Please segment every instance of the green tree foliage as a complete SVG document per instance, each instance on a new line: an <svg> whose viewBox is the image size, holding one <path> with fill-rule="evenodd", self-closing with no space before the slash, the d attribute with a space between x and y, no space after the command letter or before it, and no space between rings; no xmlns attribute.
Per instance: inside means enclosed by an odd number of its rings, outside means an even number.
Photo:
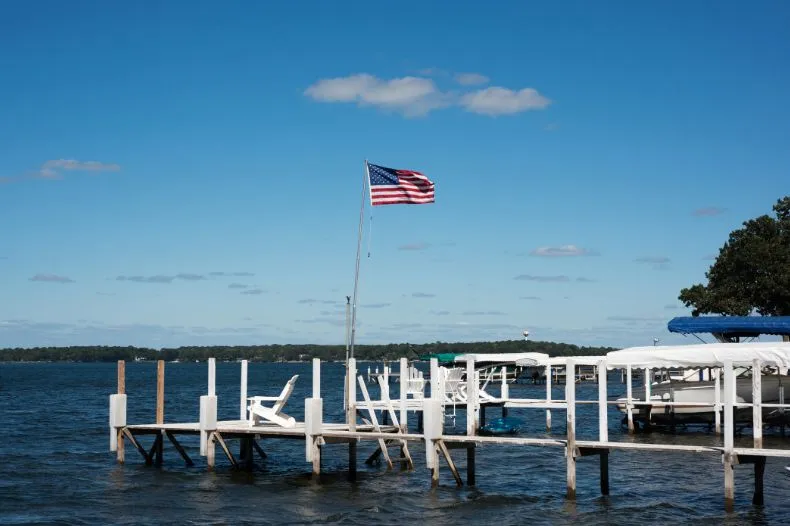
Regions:
<svg viewBox="0 0 790 526"><path fill-rule="evenodd" d="M784 316L790 315L790 195L778 200L773 208L776 217L765 215L744 222L742 228L731 232L729 239L720 250L718 257L706 274L708 285L697 284L681 290L679 298L687 307L693 307L692 315L697 316L701 314L748 315L755 311L761 315Z"/></svg>
<svg viewBox="0 0 790 526"><path fill-rule="evenodd" d="M203 361L211 357L221 361L234 361L238 359L267 362L292 361L306 361L316 357L326 361L342 361L345 357L345 345L317 345L305 344L300 345L216 346L187 346L157 350L148 348L91 346L83 347L16 348L0 350L0 361L50 361L109 362L120 360L131 361L135 359L157 360ZM615 349L607 347L583 347L560 343L511 340L494 342L476 342L412 344L407 343L378 345L365 345L355 346L355 357L361 361L395 360L404 357L414 360L422 355L453 352L472 353L543 352L553 356L588 355L601 355Z"/></svg>

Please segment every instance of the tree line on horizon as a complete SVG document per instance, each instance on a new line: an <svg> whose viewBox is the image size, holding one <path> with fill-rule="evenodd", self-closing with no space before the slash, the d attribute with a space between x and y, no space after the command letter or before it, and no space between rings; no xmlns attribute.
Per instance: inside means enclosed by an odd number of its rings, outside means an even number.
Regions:
<svg viewBox="0 0 790 526"><path fill-rule="evenodd" d="M316 358L326 361L341 361L345 359L346 345L272 344L268 345L234 346L185 346L159 349L129 346L77 346L55 347L10 348L0 350L0 362L45 361L102 362L145 360L188 361L204 361L211 357L221 361L232 361L240 359L261 362L306 361ZM355 359L362 361L396 360L404 356L412 361L431 354L454 353L500 353L541 352L554 356L601 355L617 349L612 347L591 347L562 343L515 340L486 342L437 342L422 344L405 343L374 345L355 345Z"/></svg>

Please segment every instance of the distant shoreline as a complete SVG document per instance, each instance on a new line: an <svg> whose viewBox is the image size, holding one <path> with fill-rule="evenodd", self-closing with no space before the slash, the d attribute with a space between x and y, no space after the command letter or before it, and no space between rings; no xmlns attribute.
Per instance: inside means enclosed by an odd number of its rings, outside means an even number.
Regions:
<svg viewBox="0 0 790 526"><path fill-rule="evenodd" d="M211 357L220 362L231 362L244 359L254 362L302 363L317 358L329 362L343 362L347 351L344 345L289 344L284 345L232 346L187 346L158 349L128 346L80 346L13 348L0 349L0 362L113 362L119 360L146 362L160 360L186 362L204 361ZM554 356L585 355L602 355L617 348L611 347L582 347L572 344L517 340L488 342L438 342L423 344L409 344L355 345L355 358L359 361L390 361L405 357L413 361L422 356L445 353L496 353L541 352Z"/></svg>

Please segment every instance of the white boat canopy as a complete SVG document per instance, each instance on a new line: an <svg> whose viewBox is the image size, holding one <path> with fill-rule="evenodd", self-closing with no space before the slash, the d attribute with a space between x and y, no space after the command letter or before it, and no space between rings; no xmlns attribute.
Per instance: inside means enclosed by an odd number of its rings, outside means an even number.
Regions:
<svg viewBox="0 0 790 526"><path fill-rule="evenodd" d="M558 356L550 358L541 365L567 365L567 361L572 359L575 365L594 366L599 365L602 360L607 358L604 356Z"/></svg>
<svg viewBox="0 0 790 526"><path fill-rule="evenodd" d="M485 363L495 363L502 364L511 363L523 366L528 366L540 364L549 359L549 355L544 353L532 352L527 352L523 353L486 353L478 354L472 353L459 355L454 358L454 362L466 362L471 356L476 363L484 364Z"/></svg>
<svg viewBox="0 0 790 526"><path fill-rule="evenodd" d="M790 367L790 343L778 342L755 342L753 343L713 343L671 346L652 346L634 347L606 353L607 365L609 369L628 367L626 366L649 368L700 367L716 367L724 365L724 361L730 361L736 366L750 366L754 359L758 359L765 365L780 367Z"/></svg>

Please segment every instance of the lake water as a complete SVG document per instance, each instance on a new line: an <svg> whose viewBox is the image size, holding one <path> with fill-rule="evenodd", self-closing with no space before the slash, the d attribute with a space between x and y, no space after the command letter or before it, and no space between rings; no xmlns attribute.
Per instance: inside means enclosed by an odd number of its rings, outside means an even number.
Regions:
<svg viewBox="0 0 790 526"><path fill-rule="evenodd" d="M422 445L409 444L416 464L414 472L387 471L385 466L366 466L364 460L375 448L373 441L359 444L358 481L352 484L346 480L347 446L329 444L323 451L323 481L318 485L311 483L302 441L276 440L261 442L269 457L251 473L234 471L217 448L217 470L208 473L195 437L181 440L197 465L187 468L167 440L163 467L146 466L138 453L127 443L126 465L118 465L109 449L107 396L116 390L116 364L76 364L68 363L0 364L0 524L404 524L419 521L428 524L616 524L675 522L706 524L790 524L790 479L783 459L768 459L765 476L765 507L751 506L753 474L751 465L736 466L736 512L728 514L723 511L723 475L720 456L708 454L679 454L615 451L610 456L610 497L600 497L597 457L580 459L577 466L577 501L565 500L565 462L562 448L484 446L477 449L477 486L457 488L442 460L441 487L432 490ZM207 368L205 363L167 364L165 421L198 421L198 397L206 392ZM285 411L301 420L304 400L312 388L310 363L249 364L249 394L276 395L292 374L301 374ZM156 374L155 363L127 363L128 422L147 423L154 421ZM220 419L237 419L239 412L239 363L217 364L217 389ZM322 370L325 421L342 421L342 364L325 364ZM709 444L719 440L707 432L627 436L620 428L621 415L610 408L610 439ZM591 405L577 408L579 438L595 438L597 431L597 406ZM525 420L526 436L546 436L542 410L511 410L510 415ZM546 386L512 385L511 396L540 397ZM598 393L595 384L581 384L576 397L594 399ZM564 412L556 411L553 436L564 435ZM612 375L609 397L620 394L625 387ZM773 446L790 447L790 438L768 438ZM460 470L465 468L465 453L452 452ZM466 428L461 410L455 426L460 433ZM489 410L488 419L499 416L499 410ZM562 387L557 387L555 396L562 399Z"/></svg>

